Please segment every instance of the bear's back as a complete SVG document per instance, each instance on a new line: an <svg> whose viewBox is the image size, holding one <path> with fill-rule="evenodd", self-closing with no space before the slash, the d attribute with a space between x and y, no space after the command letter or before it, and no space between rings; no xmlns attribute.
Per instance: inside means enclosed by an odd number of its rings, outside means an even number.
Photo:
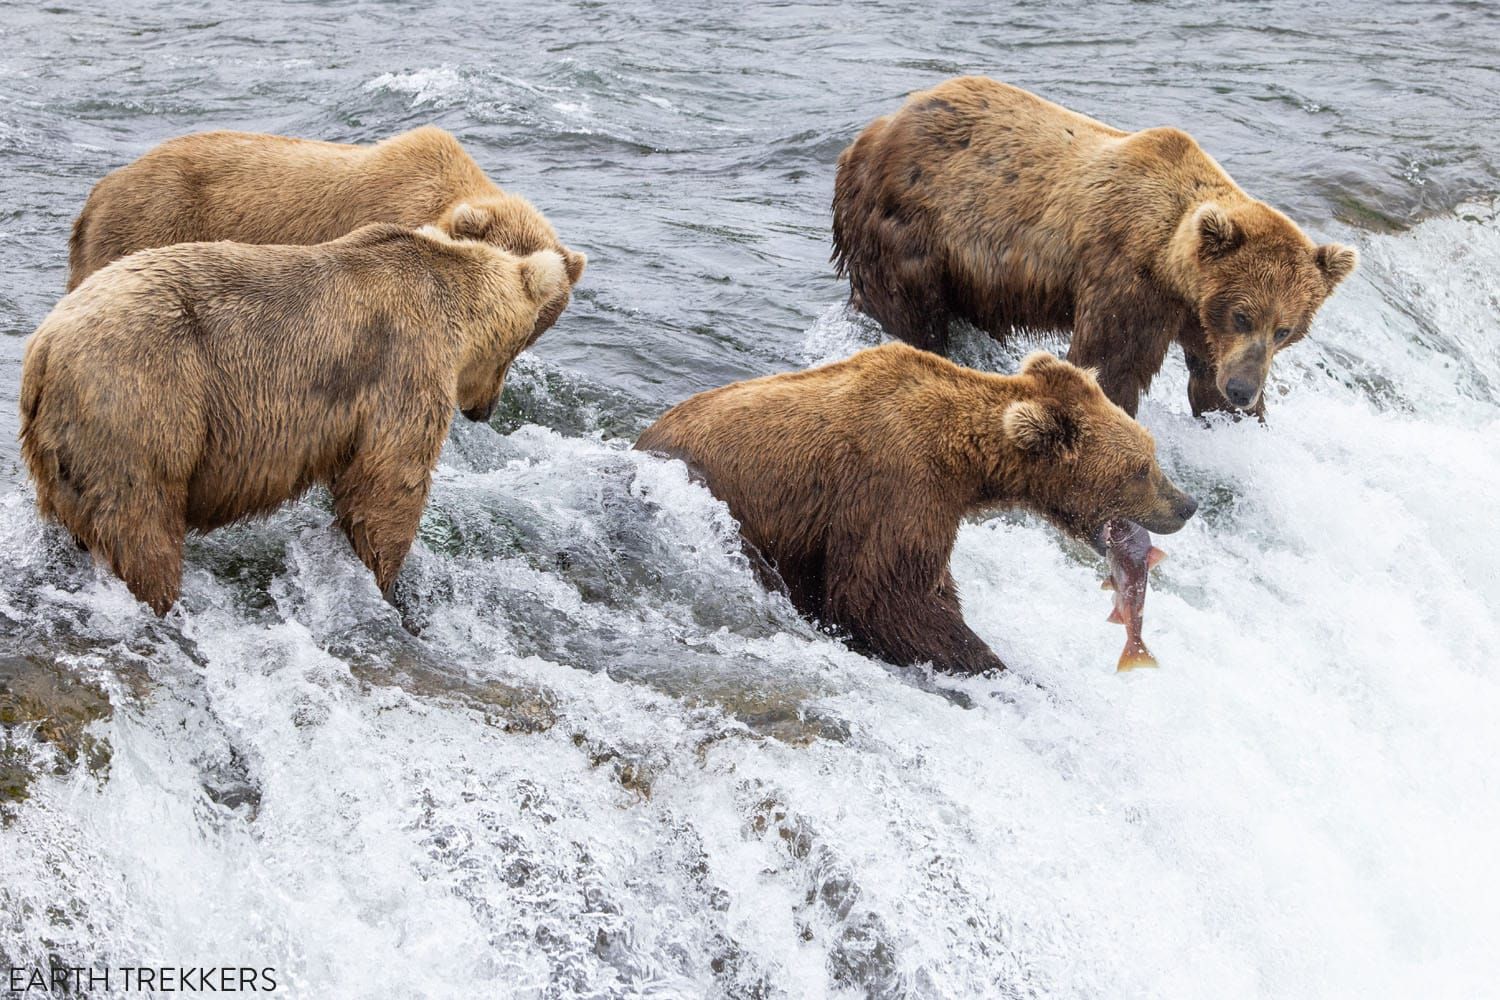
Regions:
<svg viewBox="0 0 1500 1000"><path fill-rule="evenodd" d="M1155 210L1169 213L1182 191L1200 189L1233 197L1239 188L1185 131L1164 126L1129 133L1000 81L970 75L912 94L894 114L875 120L840 157L836 216L841 208L850 218L849 225L918 227L925 218L943 227L958 254L976 258L976 269L988 270L982 260L999 237L1002 246L1023 246L1049 260L1071 244L1081 223L1087 229L1093 215L1107 212L1122 197L1161 204ZM1065 264L1048 263L1048 273L1067 269Z"/></svg>
<svg viewBox="0 0 1500 1000"><path fill-rule="evenodd" d="M118 199L117 214L134 204L185 205L192 209L163 214L188 228L171 234L173 242L223 240L251 243L322 243L344 235L363 225L382 222L414 227L433 221L446 207L463 198L498 191L452 136L430 125L366 146L230 131L199 133L168 141L100 182L99 197ZM166 236L150 245L166 245Z"/></svg>
<svg viewBox="0 0 1500 1000"><path fill-rule="evenodd" d="M700 471L718 496L721 489L751 496L775 496L774 483L798 492L827 493L822 499L832 502L872 471L909 466L914 456L902 452L925 447L920 424L958 394L972 374L941 358L899 343L889 343L828 365L739 382L700 393L674 407L641 435L636 447L680 458Z"/></svg>
<svg viewBox="0 0 1500 1000"><path fill-rule="evenodd" d="M429 319L436 285L467 266L460 256L402 227L377 223L323 246L263 245L222 242L186 243L144 250L122 258L95 273L63 300L38 332L56 337L62 330L82 348L144 357L172 352L192 352L217 365L235 366L241 358L258 358L264 370L282 363L314 365L321 355L359 352L375 326L405 329ZM238 373L253 378L254 364Z"/></svg>

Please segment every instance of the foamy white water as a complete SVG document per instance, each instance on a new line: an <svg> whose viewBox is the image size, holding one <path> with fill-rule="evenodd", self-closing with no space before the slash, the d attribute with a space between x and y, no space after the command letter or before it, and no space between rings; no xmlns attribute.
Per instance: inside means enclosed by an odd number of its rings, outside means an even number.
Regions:
<svg viewBox="0 0 1500 1000"><path fill-rule="evenodd" d="M1363 269L1327 306L1311 340L1279 358L1268 426L1224 421L1205 431L1186 413L1180 361L1173 360L1142 411L1172 475L1203 503L1153 580L1145 627L1162 669L1115 675L1122 630L1107 623L1098 559L1035 520L1002 515L965 526L953 561L971 623L1013 667L1013 676L968 681L890 669L814 632L753 581L725 509L671 464L598 437L456 425L404 584L425 630L409 637L313 497L270 519L193 543L182 606L162 623L35 521L28 489L0 500L0 611L14 636L46 641L69 670L103 684L116 708L90 730L113 749L106 779L80 768L38 778L0 840L0 949L12 963L272 965L290 996L1285 997L1482 995L1492 989L1500 894L1493 842L1500 827L1500 549L1491 540L1500 485L1500 229L1493 206L1477 204L1399 235L1361 237ZM879 338L834 307L807 334L809 359L838 357ZM966 360L1004 368L1030 345L1001 348L976 334L962 341Z"/></svg>

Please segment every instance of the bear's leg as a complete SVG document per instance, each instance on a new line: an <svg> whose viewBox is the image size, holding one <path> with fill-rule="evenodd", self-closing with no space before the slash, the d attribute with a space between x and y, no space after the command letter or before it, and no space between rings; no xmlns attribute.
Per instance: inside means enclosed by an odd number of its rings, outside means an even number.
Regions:
<svg viewBox="0 0 1500 1000"><path fill-rule="evenodd" d="M1086 335L1076 329L1066 359L1075 365L1096 369L1099 383L1106 396L1132 417L1136 416L1142 389L1141 380L1132 368L1131 359L1118 354L1119 347L1111 349L1102 347L1098 335L1092 330Z"/></svg>
<svg viewBox="0 0 1500 1000"><path fill-rule="evenodd" d="M855 645L898 665L908 665L929 662L940 672L975 674L1006 669L1005 664L965 622L955 593L908 593L887 594L887 599L854 615L842 614L833 621L853 633Z"/></svg>
<svg viewBox="0 0 1500 1000"><path fill-rule="evenodd" d="M879 322L887 334L921 349L946 356L949 338L950 308L944 297L944 289L938 269L927 255L911 253L898 246L879 256L876 264L865 263L859 271L870 270L871 274L851 273L851 304Z"/></svg>
<svg viewBox="0 0 1500 1000"><path fill-rule="evenodd" d="M821 557L792 558L786 556L774 563L769 562L756 548L756 557L760 559L762 568L757 568L757 573L766 589L783 593L800 613L810 617L817 617L822 613L823 573Z"/></svg>
<svg viewBox="0 0 1500 1000"><path fill-rule="evenodd" d="M1140 398L1161 366L1177 330L1175 322L1166 322L1159 309L1132 292L1116 294L1106 289L1079 297L1067 360L1077 365L1096 369L1100 386L1108 397L1134 418Z"/></svg>
<svg viewBox="0 0 1500 1000"><path fill-rule="evenodd" d="M1189 376L1187 391L1192 412L1195 417L1201 417L1208 412L1231 409L1229 405L1217 388L1214 368L1211 362L1184 346L1184 357Z"/></svg>
<svg viewBox="0 0 1500 1000"><path fill-rule="evenodd" d="M913 536L874 528L864 539L831 545L826 558L826 586L823 618L851 632L854 646L901 666L930 661L937 670L956 673L979 673L1006 669L1004 664L964 622L956 587L946 565L952 539L923 550L909 541Z"/></svg>
<svg viewBox="0 0 1500 1000"><path fill-rule="evenodd" d="M148 496L127 495L119 502L110 505L110 513L97 513L83 538L91 552L109 565L136 598L149 605L158 616L164 616L177 600L181 583L183 550L186 531L186 490L161 489Z"/></svg>
<svg viewBox="0 0 1500 1000"><path fill-rule="evenodd" d="M1254 408L1248 411L1243 411L1233 406L1217 388L1217 370L1205 354L1197 352L1183 343L1184 357L1189 374L1188 389L1189 402L1194 416L1201 417L1210 412L1228 412L1237 419L1248 414L1264 422L1265 403L1263 391Z"/></svg>
<svg viewBox="0 0 1500 1000"><path fill-rule="evenodd" d="M895 323L883 325L889 334L917 348L946 357L949 349L950 317L945 305L932 296L920 298L912 296L906 299Z"/></svg>
<svg viewBox="0 0 1500 1000"><path fill-rule="evenodd" d="M430 464L398 457L383 448L372 448L360 453L334 480L331 486L337 520L361 561L374 573L378 588L388 602L393 598L395 580L416 535L430 486L430 470L437 457L434 448Z"/></svg>
<svg viewBox="0 0 1500 1000"><path fill-rule="evenodd" d="M900 282L894 290L897 300L893 311L896 317L895 322L887 327L888 332L915 347L943 356L948 354L951 316L948 304L944 299L939 281L925 261L908 261L898 271Z"/></svg>

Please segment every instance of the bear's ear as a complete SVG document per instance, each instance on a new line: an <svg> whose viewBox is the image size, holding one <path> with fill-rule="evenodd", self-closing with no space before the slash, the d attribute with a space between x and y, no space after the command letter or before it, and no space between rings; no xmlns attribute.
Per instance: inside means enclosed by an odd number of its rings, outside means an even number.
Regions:
<svg viewBox="0 0 1500 1000"><path fill-rule="evenodd" d="M1325 244L1317 247L1314 252L1315 261L1329 288L1331 290L1354 271L1358 263L1358 252L1352 248L1338 244Z"/></svg>
<svg viewBox="0 0 1500 1000"><path fill-rule="evenodd" d="M583 274L587 261L586 255L581 252L565 249L563 254L566 270L570 284L576 284Z"/></svg>
<svg viewBox="0 0 1500 1000"><path fill-rule="evenodd" d="M477 208L467 203L462 203L453 210L449 222L449 229L452 236L458 239L482 240L490 227L492 220L492 214L485 210Z"/></svg>
<svg viewBox="0 0 1500 1000"><path fill-rule="evenodd" d="M1002 417L1002 425L1006 438L1027 453L1037 457L1069 457L1075 449L1079 435L1078 423L1057 405L1034 400L1019 400L1007 405Z"/></svg>
<svg viewBox="0 0 1500 1000"><path fill-rule="evenodd" d="M1027 355L1020 365L1019 374L1038 378L1051 383L1055 386L1065 384L1086 389L1097 385L1098 370L1091 368L1083 368L1043 351L1034 351Z"/></svg>
<svg viewBox="0 0 1500 1000"><path fill-rule="evenodd" d="M1193 220L1193 229L1198 239L1198 255L1200 260L1207 261L1221 257L1238 247L1243 242L1243 234L1223 208L1212 201L1198 207Z"/></svg>
<svg viewBox="0 0 1500 1000"><path fill-rule="evenodd" d="M1019 374L1026 375L1042 376L1050 372L1056 372L1068 368L1068 363L1045 351L1033 351L1024 358L1019 369Z"/></svg>
<svg viewBox="0 0 1500 1000"><path fill-rule="evenodd" d="M542 250L520 259L519 266L522 284L531 300L537 304L546 303L558 295L566 286L567 274L562 256L555 251Z"/></svg>

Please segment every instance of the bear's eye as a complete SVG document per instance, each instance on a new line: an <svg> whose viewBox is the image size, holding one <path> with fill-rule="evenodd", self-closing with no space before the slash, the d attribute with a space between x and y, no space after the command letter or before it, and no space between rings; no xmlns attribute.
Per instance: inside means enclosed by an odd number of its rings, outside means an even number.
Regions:
<svg viewBox="0 0 1500 1000"><path fill-rule="evenodd" d="M1252 327L1250 318L1243 312L1236 311L1232 317L1233 322L1236 332L1245 333L1250 331Z"/></svg>
<svg viewBox="0 0 1500 1000"><path fill-rule="evenodd" d="M1276 342L1283 342L1289 338L1292 332L1290 328L1283 327L1277 329L1274 334Z"/></svg>

